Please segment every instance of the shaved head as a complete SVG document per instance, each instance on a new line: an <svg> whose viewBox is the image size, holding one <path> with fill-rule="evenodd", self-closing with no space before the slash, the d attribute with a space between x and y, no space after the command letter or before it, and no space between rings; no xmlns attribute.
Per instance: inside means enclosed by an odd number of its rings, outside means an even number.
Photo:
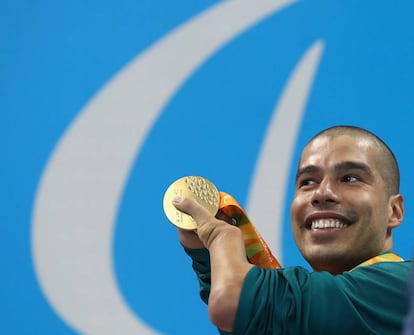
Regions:
<svg viewBox="0 0 414 335"><path fill-rule="evenodd" d="M373 133L363 128L352 126L334 126L321 131L313 137L308 143L308 144L320 137L333 138L342 135L346 135L365 139L371 141L378 149L378 155L376 159L377 168L383 178L388 195L399 194L400 176L399 169L397 161L392 151L385 142Z"/></svg>

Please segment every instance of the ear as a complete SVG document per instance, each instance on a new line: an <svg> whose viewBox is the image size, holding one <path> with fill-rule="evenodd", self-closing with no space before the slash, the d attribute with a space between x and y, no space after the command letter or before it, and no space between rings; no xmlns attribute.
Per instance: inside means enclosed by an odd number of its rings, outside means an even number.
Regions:
<svg viewBox="0 0 414 335"><path fill-rule="evenodd" d="M402 195L400 194L396 194L389 197L389 219L388 228L392 229L397 227L402 223L404 215L404 200Z"/></svg>

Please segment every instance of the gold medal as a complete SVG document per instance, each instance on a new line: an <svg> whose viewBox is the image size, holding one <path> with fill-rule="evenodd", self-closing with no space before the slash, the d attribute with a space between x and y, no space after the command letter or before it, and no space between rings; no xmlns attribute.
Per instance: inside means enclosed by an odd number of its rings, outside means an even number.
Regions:
<svg viewBox="0 0 414 335"><path fill-rule="evenodd" d="M273 256L269 248L252 223L244 210L232 196L224 192L219 192L215 186L208 180L199 176L188 176L179 179L172 183L165 192L163 202L163 208L166 216L171 223L180 229L189 230L197 230L197 224L191 216L180 211L172 204L172 200L177 196L196 199L195 200L201 205L209 211L212 215L216 216L219 210L233 220L235 225L242 231L246 250L246 254L250 262L263 268L282 268L277 259Z"/></svg>
<svg viewBox="0 0 414 335"><path fill-rule="evenodd" d="M187 176L177 180L170 185L164 194L163 207L165 214L170 222L181 229L188 230L197 230L197 225L195 221L191 216L180 211L172 204L173 198L177 196L190 197L194 199L211 213L215 216L219 210L220 200L220 195L215 185L205 178L198 176Z"/></svg>

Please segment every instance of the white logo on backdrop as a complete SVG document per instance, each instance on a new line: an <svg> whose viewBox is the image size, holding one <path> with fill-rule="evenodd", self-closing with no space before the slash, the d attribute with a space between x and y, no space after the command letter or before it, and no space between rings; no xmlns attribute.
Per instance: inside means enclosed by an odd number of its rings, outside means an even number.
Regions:
<svg viewBox="0 0 414 335"><path fill-rule="evenodd" d="M250 27L294 2L287 0L257 1L235 0L222 2L176 29L137 58L109 83L85 108L73 122L56 147L47 165L41 180L34 206L32 228L32 243L34 264L40 285L51 306L71 327L84 334L97 335L111 334L123 335L130 334L153 335L158 332L145 324L129 309L117 287L112 261L112 236L119 203L132 165L141 146L154 121L182 84L207 60L221 47ZM286 175L294 142L304 106L323 47L321 42L316 42L302 58L291 77L275 111L273 120L270 125L253 182L248 209L257 222L267 222L261 216L281 217ZM275 249L279 244L279 228L273 226L258 227L267 236L276 236L269 244ZM279 208L270 214L269 208Z"/></svg>

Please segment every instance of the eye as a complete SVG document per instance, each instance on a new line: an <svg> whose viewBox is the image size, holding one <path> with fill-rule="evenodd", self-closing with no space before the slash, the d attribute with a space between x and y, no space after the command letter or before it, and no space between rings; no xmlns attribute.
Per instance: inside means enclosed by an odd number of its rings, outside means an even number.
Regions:
<svg viewBox="0 0 414 335"><path fill-rule="evenodd" d="M355 182L360 180L357 176L351 175L345 175L342 179L343 182L350 183Z"/></svg>
<svg viewBox="0 0 414 335"><path fill-rule="evenodd" d="M297 187L298 185L298 188L309 186L317 184L317 181L315 179L305 178L301 180L298 180Z"/></svg>

